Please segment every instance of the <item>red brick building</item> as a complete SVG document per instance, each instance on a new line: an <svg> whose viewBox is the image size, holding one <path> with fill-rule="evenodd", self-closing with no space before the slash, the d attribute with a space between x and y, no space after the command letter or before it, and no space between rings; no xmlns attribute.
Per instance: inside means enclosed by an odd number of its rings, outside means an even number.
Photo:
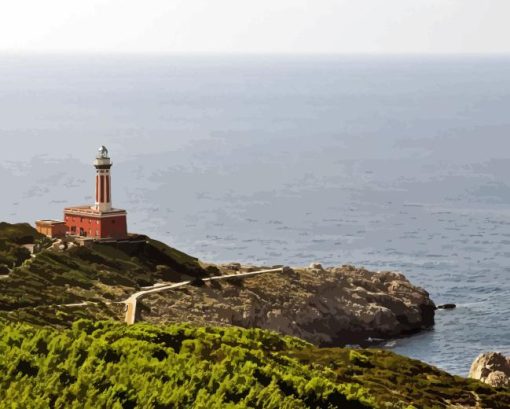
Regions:
<svg viewBox="0 0 510 409"><path fill-rule="evenodd" d="M67 230L68 235L85 237L89 237L95 239L124 239L128 237L127 228L127 212L122 209L116 209L112 207L111 198L111 171L112 163L106 148L103 145L99 150L94 165L96 169L96 201L94 206L81 206L64 208L64 220Z"/></svg>

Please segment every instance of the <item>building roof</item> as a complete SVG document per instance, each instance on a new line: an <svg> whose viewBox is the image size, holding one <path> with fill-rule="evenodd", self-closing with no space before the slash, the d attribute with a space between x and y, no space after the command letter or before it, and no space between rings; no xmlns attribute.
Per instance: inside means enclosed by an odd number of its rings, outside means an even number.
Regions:
<svg viewBox="0 0 510 409"><path fill-rule="evenodd" d="M102 211L88 205L78 206L68 207L64 209L64 213L69 213L86 216L97 217L109 215L118 215L127 214L126 210L113 208L107 211Z"/></svg>
<svg viewBox="0 0 510 409"><path fill-rule="evenodd" d="M37 224L41 225L45 225L49 226L59 224L65 224L65 222L64 221L49 219L43 219L41 220L37 220L36 222L36 226Z"/></svg>

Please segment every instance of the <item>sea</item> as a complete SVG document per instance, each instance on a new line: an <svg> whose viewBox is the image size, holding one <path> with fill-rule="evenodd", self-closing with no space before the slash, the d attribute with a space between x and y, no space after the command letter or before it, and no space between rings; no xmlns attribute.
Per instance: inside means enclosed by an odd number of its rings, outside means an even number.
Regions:
<svg viewBox="0 0 510 409"><path fill-rule="evenodd" d="M437 312L435 328L416 335L382 344L396 352L428 362L452 373L465 376L477 355L486 351L510 352L510 57L455 56L151 55L85 55L1 54L0 59L0 220L17 222L48 218L61 219L63 206L92 203L94 191L93 160L99 145L106 145L113 160L113 205L129 211L129 231L144 233L207 261L299 266L319 262L326 266L352 264L374 270L400 270L415 284L426 289L437 304L456 303L457 309Z"/></svg>

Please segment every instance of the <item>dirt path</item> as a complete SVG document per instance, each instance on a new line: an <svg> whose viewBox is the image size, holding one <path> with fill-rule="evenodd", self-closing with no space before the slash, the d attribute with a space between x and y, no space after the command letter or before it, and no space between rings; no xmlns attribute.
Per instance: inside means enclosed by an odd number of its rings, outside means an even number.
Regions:
<svg viewBox="0 0 510 409"><path fill-rule="evenodd" d="M129 325L136 323L136 315L137 301L142 297L149 294L174 289L183 287L192 283L192 280L178 282L180 283L157 284L147 289L138 292L131 295L128 299L123 302L126 306L126 315L125 322ZM287 271L288 267L264 270L220 276L210 277L202 279L204 282L224 280L231 278L244 278L269 273L283 272Z"/></svg>

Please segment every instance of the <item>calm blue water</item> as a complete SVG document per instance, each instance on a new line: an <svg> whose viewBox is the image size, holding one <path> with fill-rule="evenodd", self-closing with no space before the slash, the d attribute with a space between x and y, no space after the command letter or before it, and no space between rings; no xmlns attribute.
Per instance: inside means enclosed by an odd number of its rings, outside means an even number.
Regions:
<svg viewBox="0 0 510 409"><path fill-rule="evenodd" d="M129 210L130 230L149 234L206 260L301 265L316 261L329 265L352 263L374 269L401 269L415 283L428 289L436 303L454 302L460 306L456 311L438 312L436 329L398 342L393 350L426 361L454 373L465 375L473 359L482 351L495 350L510 353L510 74L510 59L444 58L306 57L194 57L24 56L0 56L0 182L2 186L0 220L29 221L45 217L60 217L63 206L92 202L94 170L91 165L97 145L107 144L114 160L114 203Z"/></svg>

